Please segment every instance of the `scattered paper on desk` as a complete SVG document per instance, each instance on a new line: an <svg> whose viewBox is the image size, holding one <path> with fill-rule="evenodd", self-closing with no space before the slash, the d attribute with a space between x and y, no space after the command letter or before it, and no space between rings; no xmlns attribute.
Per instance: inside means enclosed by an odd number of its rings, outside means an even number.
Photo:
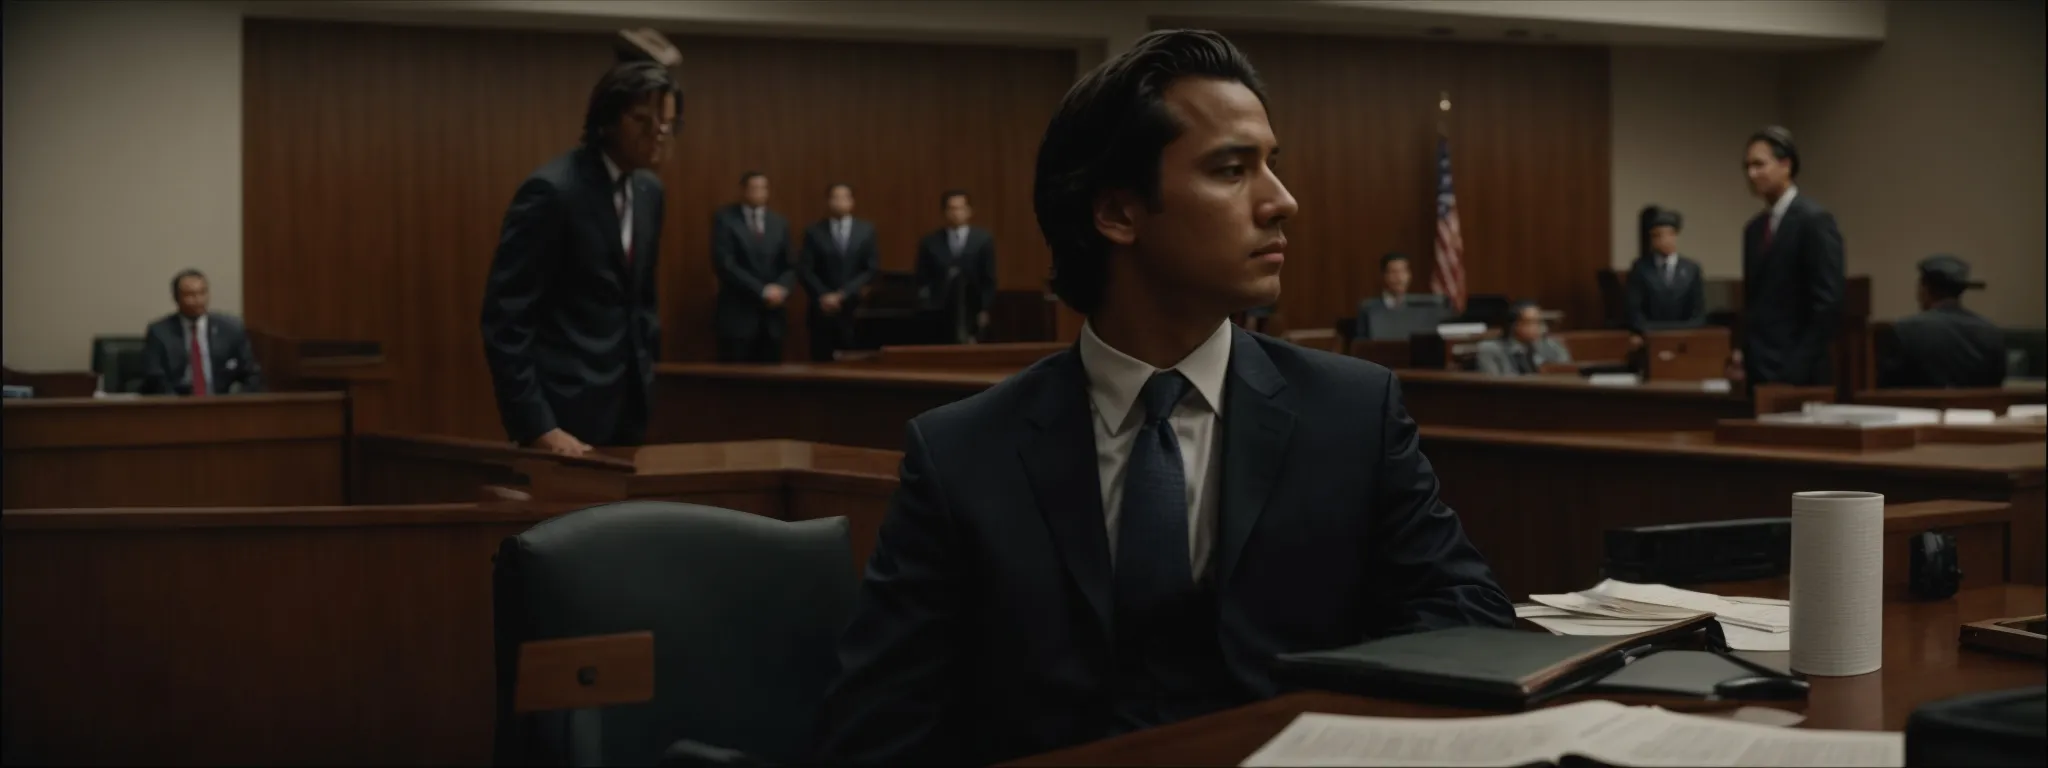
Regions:
<svg viewBox="0 0 2048 768"><path fill-rule="evenodd" d="M1437 326L1436 331L1439 336L1446 338L1473 336L1486 333L1488 327L1483 323L1445 323Z"/></svg>
<svg viewBox="0 0 2048 768"><path fill-rule="evenodd" d="M1808 402L1803 405L1801 413L1814 419L1819 423L1849 423L1867 425L1933 425L1942 423L1942 412L1938 409Z"/></svg>
<svg viewBox="0 0 2048 768"><path fill-rule="evenodd" d="M1758 598L1735 599L1655 584L1636 584L1609 579L1588 590L1562 595L1530 595L1536 605L1517 606L1517 615L1558 635L1621 636L1650 631L1705 612L1714 614L1731 649L1742 651L1790 651L1790 609L1787 601Z"/></svg>
<svg viewBox="0 0 2048 768"><path fill-rule="evenodd" d="M1942 419L1944 424L1955 425L1986 425L1996 423L1997 417L1993 411L1986 409L1947 409L1943 412Z"/></svg>
<svg viewBox="0 0 2048 768"><path fill-rule="evenodd" d="M2005 416L2007 420L2020 421L2040 421L2048 418L2048 404L2014 404L2009 407Z"/></svg>
<svg viewBox="0 0 2048 768"><path fill-rule="evenodd" d="M1588 383L1595 386L1606 386L1627 387L1639 385L1642 381L1635 373L1629 373L1615 372L1613 373L1596 373L1588 377Z"/></svg>
<svg viewBox="0 0 2048 768"><path fill-rule="evenodd" d="M1903 766L1903 734L1791 729L1725 718L1674 713L1651 707L1630 707L1607 701L1588 701L1510 715L1448 719L1406 719L1304 713L1241 764L1245 766L1510 766L1556 762L1570 754L1617 766Z"/></svg>
<svg viewBox="0 0 2048 768"><path fill-rule="evenodd" d="M1708 379L1700 382L1702 390L1706 392L1717 393L1727 393L1732 391L1732 386L1730 381L1724 378L1722 379Z"/></svg>

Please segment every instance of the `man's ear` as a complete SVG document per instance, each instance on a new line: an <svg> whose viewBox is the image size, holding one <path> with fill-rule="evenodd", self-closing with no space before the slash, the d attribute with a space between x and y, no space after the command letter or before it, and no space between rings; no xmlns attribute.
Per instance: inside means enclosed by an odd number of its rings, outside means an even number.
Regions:
<svg viewBox="0 0 2048 768"><path fill-rule="evenodd" d="M1144 210L1143 202L1135 195L1127 191L1104 191L1097 196L1093 208L1095 229L1113 244L1131 246L1136 240L1136 228Z"/></svg>

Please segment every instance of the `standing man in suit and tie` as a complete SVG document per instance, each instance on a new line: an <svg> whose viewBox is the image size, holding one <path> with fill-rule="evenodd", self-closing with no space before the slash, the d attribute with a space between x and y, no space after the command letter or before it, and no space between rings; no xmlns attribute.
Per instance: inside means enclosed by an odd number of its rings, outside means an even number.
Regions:
<svg viewBox="0 0 2048 768"><path fill-rule="evenodd" d="M947 325L943 335L950 343L963 344L977 341L988 324L996 290L995 255L992 233L970 225L972 210L968 193L962 190L950 190L942 194L942 207L947 225L921 240L917 256L917 282L928 306L941 310Z"/></svg>
<svg viewBox="0 0 2048 768"><path fill-rule="evenodd" d="M1749 384L1823 385L1832 380L1830 349L1839 320L1846 278L1843 239L1832 214L1812 199L1799 194L1794 182L1799 171L1799 156L1789 130L1772 125L1753 134L1746 145L1745 170L1752 191L1768 205L1748 223L1744 236L1744 297L1743 343L1735 358Z"/></svg>
<svg viewBox="0 0 2048 768"><path fill-rule="evenodd" d="M1415 334L1429 331L1449 316L1441 297L1433 294L1409 294L1412 277L1410 259L1400 252L1390 252L1383 255L1380 265L1381 295L1361 300L1358 305L1355 323L1355 336L1359 338L1386 340L1404 340Z"/></svg>
<svg viewBox="0 0 2048 768"><path fill-rule="evenodd" d="M487 280L482 317L483 340L502 421L511 440L566 455L581 455L596 445L637 445L643 440L650 411L654 364L659 350L659 317L655 281L663 209L663 187L655 174L680 118L683 95L669 71L659 63L645 61L616 64L594 87L584 118L581 146L542 165L519 188L504 218L500 242Z"/></svg>
<svg viewBox="0 0 2048 768"><path fill-rule="evenodd" d="M769 209L769 179L764 173L749 171L741 177L742 199L717 211L712 226L712 253L719 284L714 326L718 339L718 361L730 363L780 363L783 358L782 343L786 327L786 300L794 285L788 222L782 215Z"/></svg>
<svg viewBox="0 0 2048 768"><path fill-rule="evenodd" d="M811 356L814 361L830 362L836 350L851 348L854 344L852 316L860 300L860 292L874 276L878 261L874 227L870 222L852 216L855 200L852 185L836 182L828 188L828 217L812 225L805 231L798 271L809 295L808 322Z"/></svg>
<svg viewBox="0 0 2048 768"><path fill-rule="evenodd" d="M1230 315L1278 299L1287 221L1298 206L1275 172L1277 148L1259 78L1236 48L1214 32L1171 30L1150 33L1073 85L1047 128L1036 162L1034 208L1055 263L1054 292L1088 319L1077 343L980 394L924 414L908 423L901 478L840 646L841 674L822 707L821 761L986 764L1168 723L1271 696L1281 691L1269 668L1276 654L1344 646L1380 636L1462 625L1510 626L1513 608L1439 494L1393 374L1376 364L1280 342L1232 326Z"/></svg>
<svg viewBox="0 0 2048 768"><path fill-rule="evenodd" d="M1696 328L1705 324L1705 308L1703 278L1699 263L1678 253L1678 236L1682 226L1682 216L1678 211L1658 208L1649 219L1648 246L1631 267L1626 296L1629 328L1639 333L1661 330Z"/></svg>
<svg viewBox="0 0 2048 768"><path fill-rule="evenodd" d="M209 312L209 284L204 274L195 269L186 269L175 275L171 285L179 311L153 322L146 330L142 358L144 371L141 390L146 393L203 396L227 394L239 385L239 392L263 392L262 377L245 329L236 317Z"/></svg>

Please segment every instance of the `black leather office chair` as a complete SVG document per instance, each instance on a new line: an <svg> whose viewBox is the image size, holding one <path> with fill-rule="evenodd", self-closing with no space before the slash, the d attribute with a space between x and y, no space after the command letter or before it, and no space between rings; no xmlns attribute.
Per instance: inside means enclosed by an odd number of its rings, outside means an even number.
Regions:
<svg viewBox="0 0 2048 768"><path fill-rule="evenodd" d="M101 377L101 391L112 393L139 392L142 384L142 352L145 339L141 336L97 336L93 338L92 371Z"/></svg>
<svg viewBox="0 0 2048 768"><path fill-rule="evenodd" d="M496 558L494 590L498 698L498 764L632 765L802 761L808 752L824 690L837 670L835 644L850 614L856 587L845 518L790 522L713 507L664 502L632 501L593 507L549 520L505 541ZM521 644L532 641L649 631L653 633L653 697L644 703L517 715L514 710Z"/></svg>

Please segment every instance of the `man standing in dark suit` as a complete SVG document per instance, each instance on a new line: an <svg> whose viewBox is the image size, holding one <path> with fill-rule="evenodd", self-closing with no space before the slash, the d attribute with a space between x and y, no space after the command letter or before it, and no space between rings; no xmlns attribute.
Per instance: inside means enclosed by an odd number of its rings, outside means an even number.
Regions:
<svg viewBox="0 0 2048 768"><path fill-rule="evenodd" d="M1648 230L1648 248L1633 264L1628 278L1627 305L1629 328L1639 333L1700 327L1705 324L1705 307L1703 277L1699 263L1678 253L1678 236L1682 226L1682 216L1678 211L1658 208L1650 218Z"/></svg>
<svg viewBox="0 0 2048 768"><path fill-rule="evenodd" d="M204 274L194 268L178 272L171 285L179 311L151 323L146 330L142 356L144 393L201 396L227 394L239 387L240 392L263 392L261 374L246 332L239 320L231 316L209 312L209 284Z"/></svg>
<svg viewBox="0 0 2048 768"><path fill-rule="evenodd" d="M659 347L659 319L655 280L663 209L663 188L655 174L680 118L681 92L667 69L652 61L614 65L594 88L585 114L581 146L540 166L519 188L504 218L500 243L486 283L482 320L484 343L502 421L511 440L567 455L581 455L595 445L637 445L644 438Z"/></svg>
<svg viewBox="0 0 2048 768"><path fill-rule="evenodd" d="M929 307L938 310L946 326L941 336L952 343L960 344L977 342L988 323L996 292L995 253L992 234L984 229L971 226L972 209L967 191L950 190L942 194L942 207L947 226L928 235L920 242L916 264L916 276L920 292Z"/></svg>
<svg viewBox="0 0 2048 768"><path fill-rule="evenodd" d="M874 276L878 259L874 228L870 222L852 217L855 200L851 185L837 182L828 188L828 217L812 225L805 231L798 271L809 295L808 322L811 356L814 361L830 362L836 350L851 348L854 344L852 316L860 300L860 292Z"/></svg>
<svg viewBox="0 0 2048 768"><path fill-rule="evenodd" d="M1894 345L1879 354L1879 387L2001 387L2006 373L2004 334L1995 324L1961 306L1961 295L1966 290L1985 287L1983 282L1971 280L1968 263L1950 254L1935 254L1918 263L1920 275L1916 291L1921 313L1898 320L1893 326Z"/></svg>
<svg viewBox="0 0 2048 768"><path fill-rule="evenodd" d="M795 280L791 264L791 242L787 219L768 208L769 180L763 173L751 171L741 176L742 200L719 209L712 224L712 253L719 286L714 319L720 363L780 363L783 357L782 344L786 328L786 302Z"/></svg>
<svg viewBox="0 0 2048 768"><path fill-rule="evenodd" d="M1055 261L1054 292L1088 319L1078 343L982 393L921 415L908 424L901 477L840 647L841 675L825 697L819 759L844 762L988 764L1191 717L1275 695L1270 665L1276 654L1349 645L1379 636L1461 625L1510 626L1512 606L1444 503L1393 374L1376 364L1300 347L1233 327L1230 315L1278 299L1285 241L1282 226L1298 206L1274 172L1277 147L1257 75L1229 41L1212 32L1170 30L1150 33L1074 85L1047 128L1036 162L1034 209Z"/></svg>
<svg viewBox="0 0 2048 768"><path fill-rule="evenodd" d="M1766 202L1768 207L1749 222L1744 233L1744 297L1743 342L1739 360L1749 384L1824 385L1832 380L1830 349L1839 320L1846 281L1843 240L1832 214L1810 198L1800 195L1794 183L1799 170L1799 157L1790 132L1773 125L1752 134L1746 148L1745 169L1752 192Z"/></svg>

